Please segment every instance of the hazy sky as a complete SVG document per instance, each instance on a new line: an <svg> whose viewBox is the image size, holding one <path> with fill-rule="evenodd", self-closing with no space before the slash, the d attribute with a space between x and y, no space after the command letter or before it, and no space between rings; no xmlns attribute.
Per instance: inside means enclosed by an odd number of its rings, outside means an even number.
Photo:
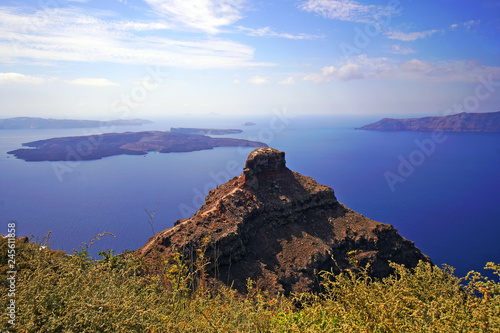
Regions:
<svg viewBox="0 0 500 333"><path fill-rule="evenodd" d="M462 111L487 112L500 110L500 0L375 0L365 1L343 0L282 0L278 1L236 0L73 0L1 1L0 8L0 117L25 116L48 116L62 118L103 118L152 117L175 114L206 114L269 113L274 108L284 108L295 113L363 114L378 115L443 114Z"/></svg>

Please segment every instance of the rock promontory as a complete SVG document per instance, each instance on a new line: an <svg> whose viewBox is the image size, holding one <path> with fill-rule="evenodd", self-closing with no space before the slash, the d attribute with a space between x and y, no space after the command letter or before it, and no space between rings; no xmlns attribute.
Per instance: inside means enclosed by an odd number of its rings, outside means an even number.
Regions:
<svg viewBox="0 0 500 333"><path fill-rule="evenodd" d="M430 261L413 243L401 236L393 226L375 221L353 211L337 201L332 189L287 168L285 160L285 153L265 146L251 152L241 175L232 179L209 192L203 205L191 218L177 221L172 228L156 233L138 252L143 256L150 257L160 254L168 257L180 253L186 256L196 256L196 252L208 238L205 256L211 261L207 267L211 282L226 284L244 293L248 277L256 282L259 287L273 293L285 293L318 290L317 272L332 269L338 272L342 269L369 266L369 274L375 277L385 277L393 271L388 263L393 262L413 267L421 260Z"/></svg>

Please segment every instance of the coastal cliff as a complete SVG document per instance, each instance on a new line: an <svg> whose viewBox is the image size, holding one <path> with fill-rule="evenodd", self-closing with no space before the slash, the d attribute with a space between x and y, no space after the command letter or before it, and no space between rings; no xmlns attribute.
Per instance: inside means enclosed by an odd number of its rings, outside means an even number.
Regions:
<svg viewBox="0 0 500 333"><path fill-rule="evenodd" d="M375 277L385 277L393 271L388 262L404 264L408 267L415 267L419 261L431 261L414 244L404 238L390 225L374 221L351 210L338 202L332 189L287 168L285 160L285 153L271 148L258 148L250 153L242 174L209 192L202 207L191 218L177 221L172 228L157 233L138 251L140 255L150 257L160 253L170 258L177 253L192 257L208 238L205 256L209 259L208 272L213 284L224 283L244 292L248 277L256 282L258 287L273 293L284 293L318 290L317 273L322 270L333 270L339 273L340 269L362 267L369 263L369 274Z"/></svg>
<svg viewBox="0 0 500 333"><path fill-rule="evenodd" d="M434 131L457 132L500 132L500 111L489 113L467 113L465 112L457 114L445 116L401 119L385 118L379 121L361 127L356 129L366 130L389 131Z"/></svg>

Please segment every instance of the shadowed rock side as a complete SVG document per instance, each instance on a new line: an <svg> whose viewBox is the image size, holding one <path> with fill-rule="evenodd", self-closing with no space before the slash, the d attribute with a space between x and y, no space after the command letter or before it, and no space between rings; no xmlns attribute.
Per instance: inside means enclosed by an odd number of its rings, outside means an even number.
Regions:
<svg viewBox="0 0 500 333"><path fill-rule="evenodd" d="M392 272L389 261L413 267L421 260L430 261L413 243L400 236L394 227L371 220L347 208L337 200L332 189L309 178L286 168L284 152L269 148L258 148L249 155L243 174L210 191L203 206L191 218L177 221L174 226L155 235L139 250L140 255L151 256L161 252L169 256L176 252L191 254L201 247L202 238L210 236L206 254L210 259L209 271L212 280L229 284L244 293L247 278L254 280L259 287L274 293L279 292L286 293L318 289L316 273L321 270L350 268L354 258L362 267L370 262L370 275L377 277L386 276ZM358 251L354 255L349 251Z"/></svg>
<svg viewBox="0 0 500 333"><path fill-rule="evenodd" d="M457 114L445 116L401 119L386 118L371 124L365 125L357 129L367 130L390 131L434 131L457 132L500 132L500 110L499 112L483 113L467 113L465 112Z"/></svg>

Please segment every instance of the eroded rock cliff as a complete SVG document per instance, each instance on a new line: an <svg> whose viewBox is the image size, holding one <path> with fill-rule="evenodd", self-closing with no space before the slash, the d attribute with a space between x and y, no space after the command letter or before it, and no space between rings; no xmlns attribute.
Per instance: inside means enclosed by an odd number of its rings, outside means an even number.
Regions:
<svg viewBox="0 0 500 333"><path fill-rule="evenodd" d="M360 267L370 263L369 273L376 277L386 276L392 272L388 262L402 263L409 267L416 266L419 260L430 261L414 244L404 238L390 225L374 221L351 210L338 202L332 189L287 168L285 162L285 153L268 147L255 149L247 159L243 174L209 192L203 205L192 218L177 221L174 227L155 234L138 252L147 257L159 252L169 257L177 252L192 256L201 245L204 237L210 238L205 255L211 260L208 269L211 279L231 285L244 293L247 278L254 280L259 287L274 293L313 290L317 288L317 271L350 268L356 261Z"/></svg>

